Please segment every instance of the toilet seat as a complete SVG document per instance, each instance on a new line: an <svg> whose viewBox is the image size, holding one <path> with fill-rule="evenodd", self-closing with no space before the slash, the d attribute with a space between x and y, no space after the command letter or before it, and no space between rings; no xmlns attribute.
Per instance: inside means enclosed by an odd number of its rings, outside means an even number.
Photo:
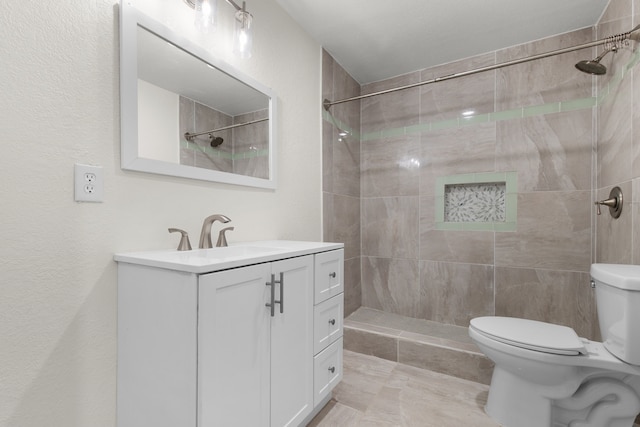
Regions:
<svg viewBox="0 0 640 427"><path fill-rule="evenodd" d="M510 345L534 351L560 355L573 356L587 353L584 343L577 335L573 329L563 326L526 319L494 316L473 318L470 323L470 328L491 339Z"/></svg>

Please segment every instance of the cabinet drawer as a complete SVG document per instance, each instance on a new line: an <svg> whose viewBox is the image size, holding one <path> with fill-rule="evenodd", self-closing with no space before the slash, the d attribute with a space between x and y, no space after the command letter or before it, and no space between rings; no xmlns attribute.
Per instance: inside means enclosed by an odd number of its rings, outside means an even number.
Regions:
<svg viewBox="0 0 640 427"><path fill-rule="evenodd" d="M344 294L340 294L325 301L314 307L314 354L318 353L343 335L343 302Z"/></svg>
<svg viewBox="0 0 640 427"><path fill-rule="evenodd" d="M343 374L342 362L343 346L343 340L341 336L339 339L323 351L314 357L314 405L318 405L332 390L339 382L342 378Z"/></svg>
<svg viewBox="0 0 640 427"><path fill-rule="evenodd" d="M343 280L344 270L344 252L342 249L316 254L315 259L315 305L343 292L344 288Z"/></svg>

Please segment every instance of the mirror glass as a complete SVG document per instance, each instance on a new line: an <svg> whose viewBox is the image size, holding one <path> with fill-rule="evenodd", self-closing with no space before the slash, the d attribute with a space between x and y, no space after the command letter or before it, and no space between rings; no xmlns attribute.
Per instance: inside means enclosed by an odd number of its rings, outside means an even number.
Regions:
<svg viewBox="0 0 640 427"><path fill-rule="evenodd" d="M151 18L123 2L121 13L121 96L122 168L132 170L178 176L196 179L275 189L275 96L273 92Z"/></svg>

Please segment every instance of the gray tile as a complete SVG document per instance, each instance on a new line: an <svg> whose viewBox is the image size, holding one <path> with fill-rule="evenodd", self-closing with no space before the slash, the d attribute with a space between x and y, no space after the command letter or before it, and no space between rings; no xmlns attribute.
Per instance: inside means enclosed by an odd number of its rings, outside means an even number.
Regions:
<svg viewBox="0 0 640 427"><path fill-rule="evenodd" d="M376 397L365 414L360 425L364 426L451 427L457 426L494 427L499 425L487 416L483 410L487 394L487 386L472 382L412 367L399 364L390 377L389 381Z"/></svg>
<svg viewBox="0 0 640 427"><path fill-rule="evenodd" d="M397 338L388 336L383 336L379 334L373 334L367 331L348 328L344 328L344 348L348 350L392 361L397 361Z"/></svg>
<svg viewBox="0 0 640 427"><path fill-rule="evenodd" d="M495 266L543 268L554 270L589 271L591 261L590 257L591 231L591 217L593 210L590 191L573 191L571 192L538 192L518 194L517 221L517 231L496 233L495 256Z"/></svg>
<svg viewBox="0 0 640 427"><path fill-rule="evenodd" d="M493 314L494 310L493 271L493 266L483 265L420 261L420 280L421 284L420 295L421 318L461 326L468 326L470 319L474 317Z"/></svg>
<svg viewBox="0 0 640 427"><path fill-rule="evenodd" d="M418 259L419 201L417 197L398 197L366 198L362 199L362 254L368 256L396 258Z"/></svg>
<svg viewBox="0 0 640 427"><path fill-rule="evenodd" d="M525 318L563 325L573 328L579 336L598 341L599 337L594 291L590 286L590 275L586 272L573 272L535 269L507 268L497 267L496 272L496 315L500 316L517 317Z"/></svg>
<svg viewBox="0 0 640 427"><path fill-rule="evenodd" d="M485 264L493 264L494 260L494 233L486 231L459 231L427 230L423 231L421 226L420 243L420 257L422 260L464 263Z"/></svg>
<svg viewBox="0 0 640 427"><path fill-rule="evenodd" d="M418 264L418 260L368 257L362 257L362 302L364 306L383 310L389 312L417 318L420 311L420 288Z"/></svg>
<svg viewBox="0 0 640 427"><path fill-rule="evenodd" d="M422 134L421 139L420 168L421 172L420 179L420 195L433 195L437 178L452 175L495 171L496 143L496 122L472 126L441 130Z"/></svg>
<svg viewBox="0 0 640 427"><path fill-rule="evenodd" d="M634 153L632 137L631 111L632 105L632 89L630 75L618 85L612 88L612 91L607 98L598 108L598 186L601 187L627 181L632 178L632 170L634 158Z"/></svg>
<svg viewBox="0 0 640 427"><path fill-rule="evenodd" d="M624 17L631 16L632 12L632 0L613 0L610 1L601 18L599 22L608 22L619 19Z"/></svg>
<svg viewBox="0 0 640 427"><path fill-rule="evenodd" d="M576 71L574 64L584 58L584 51L578 51L539 60L534 62L516 65L497 70L496 104L496 111L504 111L516 108L541 105L549 103L579 99L591 96L592 88L592 80L591 76ZM523 44L497 51L496 55L498 63L592 41L592 30L588 28L583 30L576 31Z"/></svg>
<svg viewBox="0 0 640 427"><path fill-rule="evenodd" d="M489 385L493 371L493 363L477 349L475 352L467 351L461 351L457 348L453 348L410 340L399 339L398 362L404 364L469 380Z"/></svg>
<svg viewBox="0 0 640 427"><path fill-rule="evenodd" d="M361 102L361 130L362 134L383 130L394 129L419 123L419 118L420 88L414 88L364 99ZM419 82L421 73L417 71L405 75L374 83L367 84L362 87L362 94L366 94Z"/></svg>
<svg viewBox="0 0 640 427"><path fill-rule="evenodd" d="M504 171L518 171L518 183L519 191L548 191L589 190L591 186L591 161L593 142L591 126L593 121L591 109L531 117L515 120L502 121L497 124L496 169Z"/></svg>
<svg viewBox="0 0 640 427"><path fill-rule="evenodd" d="M473 111L475 115L487 114L495 111L494 105L495 99L495 72L486 72L470 76L423 86L420 91L421 102L420 107L421 123L433 122L462 117L462 112ZM492 52L481 55L426 69L421 71L421 82L463 71L488 66L495 64L495 54Z"/></svg>
<svg viewBox="0 0 640 427"><path fill-rule="evenodd" d="M351 426L355 427L374 426L457 427L461 426L498 427L484 412L488 390L486 385L390 361L367 355L345 350L344 355L344 378L333 391L333 399L311 422L310 426Z"/></svg>
<svg viewBox="0 0 640 427"><path fill-rule="evenodd" d="M361 144L361 169L362 197L399 196L418 196L419 189L420 168L416 162L420 160L420 137L417 133L395 138L385 138L367 141Z"/></svg>
<svg viewBox="0 0 640 427"><path fill-rule="evenodd" d="M361 305L362 299L361 267L361 257L354 257L356 258L345 259L344 264L344 284L345 288L344 293L344 314L346 318L348 316L353 312L357 310Z"/></svg>
<svg viewBox="0 0 640 427"><path fill-rule="evenodd" d="M345 243L345 259L357 257L360 255L360 201L358 197L345 196L337 194L323 193L324 204L323 208L325 213L328 217L324 229L324 237L325 241Z"/></svg>
<svg viewBox="0 0 640 427"><path fill-rule="evenodd" d="M423 340L429 337L433 343L436 339L445 339L448 341L456 341L456 345L472 343L468 335L467 327L458 326L422 319L414 318L378 310L366 307L361 307L350 315L346 321L352 322L356 322L360 325L367 325L370 327L377 327L395 331L394 334L418 340Z"/></svg>
<svg viewBox="0 0 640 427"><path fill-rule="evenodd" d="M333 399L321 411L306 427L357 427L363 415L362 411L360 411L337 401Z"/></svg>
<svg viewBox="0 0 640 427"><path fill-rule="evenodd" d="M397 365L396 363L383 359L345 350L343 357L343 379L333 392L333 396L335 400L344 405L363 412L368 408L376 394L380 391Z"/></svg>

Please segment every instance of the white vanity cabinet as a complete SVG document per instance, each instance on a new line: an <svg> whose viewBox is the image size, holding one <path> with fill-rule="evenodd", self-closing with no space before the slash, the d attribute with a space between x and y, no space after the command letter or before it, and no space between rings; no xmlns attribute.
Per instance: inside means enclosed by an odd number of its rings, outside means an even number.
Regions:
<svg viewBox="0 0 640 427"><path fill-rule="evenodd" d="M312 371L313 325L313 255L203 275L200 279L198 321L199 426L298 426L313 409L313 375ZM274 296L273 316L271 306L271 288ZM275 282L283 281L269 285L272 273Z"/></svg>
<svg viewBox="0 0 640 427"><path fill-rule="evenodd" d="M331 390L342 376L342 293L337 293L319 304L314 297L319 287L326 287L329 280L342 280L343 249L340 244L277 241L269 243L280 250L229 259L209 265L202 261L203 251L180 255L180 261L165 263L168 255L117 254L118 268L118 427L125 427L213 427L217 426L278 427L303 425L329 401ZM327 255L337 267L317 276Z"/></svg>

